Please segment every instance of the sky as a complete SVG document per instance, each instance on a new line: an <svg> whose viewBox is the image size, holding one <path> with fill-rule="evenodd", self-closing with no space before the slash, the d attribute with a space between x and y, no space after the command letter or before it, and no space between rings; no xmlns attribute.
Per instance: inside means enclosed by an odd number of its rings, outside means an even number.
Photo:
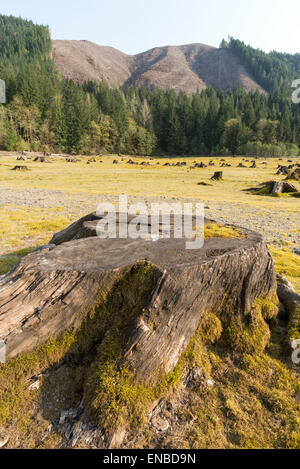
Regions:
<svg viewBox="0 0 300 469"><path fill-rule="evenodd" d="M128 54L135 54L157 46L201 43L218 47L222 39L231 36L267 52L273 50L292 53L300 52L300 0L146 0L30 0L0 0L0 14L19 16L30 19L36 23L49 25L53 39L89 40L98 44L112 46Z"/></svg>

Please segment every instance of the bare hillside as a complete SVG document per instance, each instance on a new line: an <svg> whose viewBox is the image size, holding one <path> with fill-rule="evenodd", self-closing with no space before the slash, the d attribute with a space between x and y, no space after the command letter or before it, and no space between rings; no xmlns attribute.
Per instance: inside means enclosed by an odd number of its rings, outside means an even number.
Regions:
<svg viewBox="0 0 300 469"><path fill-rule="evenodd" d="M94 80L99 81L105 79L113 86L122 84L131 77L130 66L135 59L115 49L110 47L100 46L88 41L53 41L53 55L57 68L64 77L71 78L76 81Z"/></svg>
<svg viewBox="0 0 300 469"><path fill-rule="evenodd" d="M168 87L173 88L176 92L183 91L189 94L202 90L209 86L220 88L225 91L236 86L242 86L246 91L255 90L264 91L251 77L236 57L229 51L216 48L201 44L195 44L180 46L170 46L155 48L131 57L111 47L100 46L88 41L64 41L54 40L53 45L53 55L58 69L63 76L79 81L90 80L98 81L105 79L112 86L121 85L144 86L151 89L157 87L164 89Z"/></svg>

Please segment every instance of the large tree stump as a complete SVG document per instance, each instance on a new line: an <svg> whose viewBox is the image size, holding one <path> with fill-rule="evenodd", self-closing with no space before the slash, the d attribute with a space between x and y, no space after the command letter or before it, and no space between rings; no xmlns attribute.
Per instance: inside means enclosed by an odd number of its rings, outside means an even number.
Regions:
<svg viewBox="0 0 300 469"><path fill-rule="evenodd" d="M143 260L155 270L154 281L145 304L126 332L127 336L123 357L143 380L153 380L158 371L163 374L173 369L207 311L218 311L221 307L225 314L245 316L256 298L268 295L275 288L275 278L272 258L261 236L254 232L243 230L245 238L206 238L203 249L185 250L185 239L160 239L155 242L150 238L146 240L118 239L102 240L94 236L78 239L83 236L86 222L91 224L89 236L93 232L97 218L93 213L52 238L57 243L71 239L73 240L32 253L23 258L15 269L0 280L0 338L6 342L7 358L10 359L30 350L70 327L78 328L84 318L99 302L103 294L109 291L124 275L128 275Z"/></svg>

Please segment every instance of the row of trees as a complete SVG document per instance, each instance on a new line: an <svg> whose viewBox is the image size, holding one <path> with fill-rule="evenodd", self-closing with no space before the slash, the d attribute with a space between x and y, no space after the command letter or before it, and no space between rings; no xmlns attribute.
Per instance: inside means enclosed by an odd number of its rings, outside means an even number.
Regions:
<svg viewBox="0 0 300 469"><path fill-rule="evenodd" d="M151 92L144 89L133 90L110 89L106 83L87 83L82 86L70 80L61 80L59 90L52 100L46 114L36 103L26 104L21 94L16 94L8 104L0 107L0 149L19 150L26 149L74 153L94 153L111 152L149 155L155 152L170 154L240 154L251 148L257 150L252 154L269 155L271 147L277 153L297 155L300 147L300 108L283 98L269 97L257 93L247 94L239 88L226 93L209 89L191 96L181 93L177 96L173 90Z"/></svg>
<svg viewBox="0 0 300 469"><path fill-rule="evenodd" d="M268 53L255 49L241 41L233 38L229 38L229 42L222 40L221 47L230 49L234 54L238 56L241 61L249 72L262 87L268 92L272 94L280 93L281 95L290 96L291 92L291 84L294 79L300 78L300 54L291 54L274 52Z"/></svg>
<svg viewBox="0 0 300 469"><path fill-rule="evenodd" d="M153 153L156 147L156 136L145 128L138 125L129 112L125 111L123 121L119 116L115 120L111 115L102 113L93 95L86 94L81 86L70 80L62 80L60 93L55 96L45 116L36 104L25 105L21 95L17 95L5 106L0 106L0 149L9 150L27 150L75 153L125 152L129 154L142 154L149 155ZM120 90L116 90L123 103L124 97Z"/></svg>
<svg viewBox="0 0 300 469"><path fill-rule="evenodd" d="M26 149L73 153L93 153L112 152L149 155L154 153L177 154L230 154L249 153L265 156L276 154L296 155L300 146L300 107L292 103L291 99L281 92L265 95L256 92L248 94L241 89L236 88L226 93L209 88L201 93L189 96L184 93L177 95L173 90L121 89L111 89L105 81L100 83L90 82L80 84L61 78L51 58L51 40L48 28L35 25L31 22L11 17L0 16L0 77L6 81L8 104L0 107L0 148L6 150L19 150ZM285 73L285 63L280 76L284 81L290 73ZM258 65L266 72L267 66L263 59ZM234 47L233 39L230 44L223 43L223 47ZM237 50L244 50L245 46L238 45ZM280 57L275 57L277 61L283 62Z"/></svg>

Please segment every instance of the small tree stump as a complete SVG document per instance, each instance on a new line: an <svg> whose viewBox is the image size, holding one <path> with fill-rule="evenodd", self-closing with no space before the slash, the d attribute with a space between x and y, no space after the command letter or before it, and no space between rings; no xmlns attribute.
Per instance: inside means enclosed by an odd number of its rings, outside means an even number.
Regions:
<svg viewBox="0 0 300 469"><path fill-rule="evenodd" d="M38 156L32 161L36 162L49 163L49 160L47 158L43 156L43 157Z"/></svg>
<svg viewBox="0 0 300 469"><path fill-rule="evenodd" d="M223 180L223 172L219 171L217 172L215 172L211 179L212 180L218 181Z"/></svg>
<svg viewBox="0 0 300 469"><path fill-rule="evenodd" d="M282 166L280 164L278 170L276 174L279 175L289 175L290 173L290 169L286 166Z"/></svg>
<svg viewBox="0 0 300 469"><path fill-rule="evenodd" d="M300 168L298 167L287 176L286 180L291 180L300 181Z"/></svg>
<svg viewBox="0 0 300 469"><path fill-rule="evenodd" d="M65 160L69 163L76 163L80 161L81 160L79 160L75 158L68 158Z"/></svg>
<svg viewBox="0 0 300 469"><path fill-rule="evenodd" d="M10 170L17 171L29 171L29 168L26 166L16 165L18 166L16 166Z"/></svg>

